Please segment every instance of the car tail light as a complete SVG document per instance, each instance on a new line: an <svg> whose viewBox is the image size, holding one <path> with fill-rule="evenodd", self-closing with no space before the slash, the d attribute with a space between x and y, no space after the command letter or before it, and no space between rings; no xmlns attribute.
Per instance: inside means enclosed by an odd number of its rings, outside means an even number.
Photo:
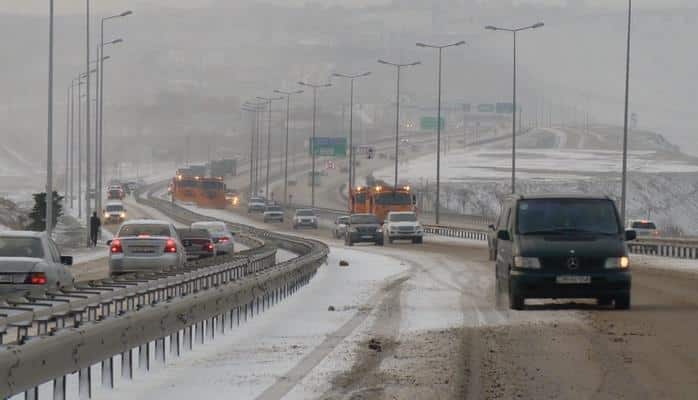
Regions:
<svg viewBox="0 0 698 400"><path fill-rule="evenodd" d="M166 241L165 250L164 248L165 253L175 253L177 252L177 248L176 243L173 239L169 239Z"/></svg>
<svg viewBox="0 0 698 400"><path fill-rule="evenodd" d="M121 253L123 253L123 249L121 241L118 239L114 239L111 244L111 246L110 250L112 254Z"/></svg>
<svg viewBox="0 0 698 400"><path fill-rule="evenodd" d="M37 272L28 275L25 281L25 284L39 285L43 285L47 283L47 279L44 273L42 272Z"/></svg>
<svg viewBox="0 0 698 400"><path fill-rule="evenodd" d="M218 239L220 243L225 243L230 241L230 238L228 237L222 237Z"/></svg>
<svg viewBox="0 0 698 400"><path fill-rule="evenodd" d="M203 249L209 252L213 252L214 248L214 246L213 244L209 242L203 246Z"/></svg>

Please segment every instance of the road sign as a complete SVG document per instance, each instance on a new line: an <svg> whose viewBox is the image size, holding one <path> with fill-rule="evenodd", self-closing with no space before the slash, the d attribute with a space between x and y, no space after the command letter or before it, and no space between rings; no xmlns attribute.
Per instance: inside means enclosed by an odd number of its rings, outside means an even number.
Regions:
<svg viewBox="0 0 698 400"><path fill-rule="evenodd" d="M503 103L496 103L496 113L501 114L512 114L513 110L513 104L510 102L507 102Z"/></svg>
<svg viewBox="0 0 698 400"><path fill-rule="evenodd" d="M311 156L313 153L318 156L346 157L347 149L347 142L346 138L317 137L316 136L314 143L312 138L309 139L310 149Z"/></svg>
<svg viewBox="0 0 698 400"><path fill-rule="evenodd" d="M495 112L495 105L493 104L479 104L477 108L478 112L485 113L490 113Z"/></svg>
<svg viewBox="0 0 698 400"><path fill-rule="evenodd" d="M420 120L420 126L421 130L435 130L437 126L436 125L437 118L435 117L422 117ZM445 119L446 118L442 117L440 119L440 123L441 129L444 129L445 125Z"/></svg>

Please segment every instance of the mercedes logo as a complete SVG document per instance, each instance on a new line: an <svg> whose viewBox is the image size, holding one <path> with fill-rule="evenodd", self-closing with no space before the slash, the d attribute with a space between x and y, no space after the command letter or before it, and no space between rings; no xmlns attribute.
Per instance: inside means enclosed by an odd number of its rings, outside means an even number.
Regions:
<svg viewBox="0 0 698 400"><path fill-rule="evenodd" d="M567 265L568 269L573 270L575 270L579 268L579 261L577 257L569 257L567 261Z"/></svg>

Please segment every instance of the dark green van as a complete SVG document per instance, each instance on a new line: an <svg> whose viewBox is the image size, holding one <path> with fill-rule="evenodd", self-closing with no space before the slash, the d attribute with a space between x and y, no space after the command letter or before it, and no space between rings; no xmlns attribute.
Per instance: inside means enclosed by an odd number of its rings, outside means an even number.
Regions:
<svg viewBox="0 0 698 400"><path fill-rule="evenodd" d="M599 305L610 306L613 302L618 309L630 308L631 288L631 276L626 241L635 240L635 231L624 231L614 201L608 197L584 195L547 194L543 195L519 195L508 198L503 205L497 232L496 251L496 269L497 287L508 292L510 309L523 309L527 298L595 298Z"/></svg>

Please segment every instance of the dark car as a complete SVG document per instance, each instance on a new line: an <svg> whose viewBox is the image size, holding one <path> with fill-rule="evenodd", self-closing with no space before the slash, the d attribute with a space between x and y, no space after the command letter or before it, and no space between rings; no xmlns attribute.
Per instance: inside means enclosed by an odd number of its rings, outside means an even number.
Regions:
<svg viewBox="0 0 698 400"><path fill-rule="evenodd" d="M211 257L216 255L215 245L209 231L205 229L180 228L176 230L186 253L187 259L197 259Z"/></svg>
<svg viewBox="0 0 698 400"><path fill-rule="evenodd" d="M378 246L382 246L384 242L382 227L377 217L373 214L352 214L346 226L345 243L346 245L351 246L355 243L366 242L371 242Z"/></svg>
<svg viewBox="0 0 698 400"><path fill-rule="evenodd" d="M635 239L636 235L632 230L624 231L614 202L609 197L577 195L540 195L536 196L514 196L504 203L497 233L496 269L497 287L501 292L508 291L510 309L523 309L527 298L595 298L599 305L610 305L614 302L617 309L628 309L630 305L631 275L626 241Z"/></svg>

